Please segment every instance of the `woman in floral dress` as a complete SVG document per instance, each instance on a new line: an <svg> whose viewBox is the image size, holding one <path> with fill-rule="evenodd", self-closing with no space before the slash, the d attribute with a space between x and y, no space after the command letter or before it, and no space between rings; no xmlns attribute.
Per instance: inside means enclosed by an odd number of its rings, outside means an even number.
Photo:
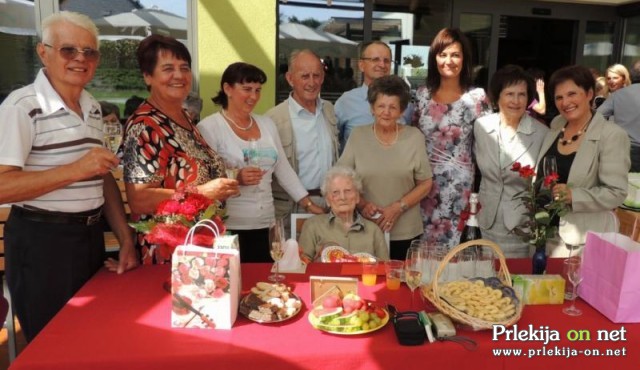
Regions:
<svg viewBox="0 0 640 370"><path fill-rule="evenodd" d="M480 116L491 112L488 100L482 88L471 88L472 77L471 50L468 40L459 29L443 29L436 36L431 45L428 62L429 72L427 79L427 86L417 92L417 106L414 123L425 134L427 149L433 171L433 185L429 194L421 203L424 231L423 238L430 243L451 247L459 243L460 233L458 229L461 213L467 205L474 181L474 167L472 159L473 133L473 122Z"/></svg>

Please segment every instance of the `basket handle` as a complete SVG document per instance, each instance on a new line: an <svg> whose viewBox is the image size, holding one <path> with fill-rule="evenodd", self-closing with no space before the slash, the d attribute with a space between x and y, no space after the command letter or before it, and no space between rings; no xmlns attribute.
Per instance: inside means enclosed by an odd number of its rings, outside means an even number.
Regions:
<svg viewBox="0 0 640 370"><path fill-rule="evenodd" d="M438 292L438 280L449 262L457 253L469 247L482 246L490 247L494 251L500 262L499 279L501 276L504 284L511 287L512 286L510 274L507 267L504 255L498 245L491 241L484 239L478 239L465 242L449 250L447 254L440 263L432 279L431 285L435 301L441 301Z"/></svg>

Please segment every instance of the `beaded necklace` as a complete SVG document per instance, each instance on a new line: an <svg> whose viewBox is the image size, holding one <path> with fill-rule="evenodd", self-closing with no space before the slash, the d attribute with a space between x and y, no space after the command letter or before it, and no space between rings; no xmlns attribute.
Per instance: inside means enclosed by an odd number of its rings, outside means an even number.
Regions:
<svg viewBox="0 0 640 370"><path fill-rule="evenodd" d="M564 137L566 126L562 128L561 132L558 139L561 145L565 146L570 144L578 140L580 136L586 132L589 125L593 117L593 114L590 119L586 122L580 130L569 139L565 141Z"/></svg>

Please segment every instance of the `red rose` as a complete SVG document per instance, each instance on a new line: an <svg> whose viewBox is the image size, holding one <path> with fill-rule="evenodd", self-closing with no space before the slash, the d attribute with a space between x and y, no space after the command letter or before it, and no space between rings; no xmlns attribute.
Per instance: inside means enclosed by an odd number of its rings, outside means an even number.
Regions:
<svg viewBox="0 0 640 370"><path fill-rule="evenodd" d="M520 170L521 166L520 162L514 162L511 168L511 171L518 172Z"/></svg>
<svg viewBox="0 0 640 370"><path fill-rule="evenodd" d="M176 201L171 199L166 199L168 200L164 200L158 204L156 212L159 215L170 215L174 214L178 212L180 208L180 204Z"/></svg>
<svg viewBox="0 0 640 370"><path fill-rule="evenodd" d="M220 298L224 296L224 292L223 290L218 288L214 291L213 296L215 298Z"/></svg>
<svg viewBox="0 0 640 370"><path fill-rule="evenodd" d="M199 210L192 204L187 202L183 202L185 203L180 204L180 207L179 214L183 215L187 220L192 221L193 221L195 217L199 212Z"/></svg>
<svg viewBox="0 0 640 370"><path fill-rule="evenodd" d="M544 186L546 187L550 187L551 185L556 183L559 178L559 175L556 173L552 173L550 174L544 178Z"/></svg>
<svg viewBox="0 0 640 370"><path fill-rule="evenodd" d="M529 165L522 167L519 169L519 173L520 177L525 178L529 178L534 176L535 174L535 172L533 168Z"/></svg>

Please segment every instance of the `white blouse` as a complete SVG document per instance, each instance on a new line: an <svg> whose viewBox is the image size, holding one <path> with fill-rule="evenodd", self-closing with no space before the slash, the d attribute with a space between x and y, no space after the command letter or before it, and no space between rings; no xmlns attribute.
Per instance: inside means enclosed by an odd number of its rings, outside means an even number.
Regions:
<svg viewBox="0 0 640 370"><path fill-rule="evenodd" d="M276 126L270 118L256 115L252 115L260 130L261 135L257 142L257 147L252 148L250 142L239 138L224 119L222 115L218 112L202 120L197 127L208 144L221 156L225 159L240 163L247 163L248 156L257 154L257 158L255 163L265 171L261 181L258 185L240 186L240 196L228 199L226 203L228 219L224 222L229 229L243 230L267 228L275 221L275 211L271 185L273 173L277 178L279 182L287 192L296 202L305 197L308 193L287 160L278 135Z"/></svg>

